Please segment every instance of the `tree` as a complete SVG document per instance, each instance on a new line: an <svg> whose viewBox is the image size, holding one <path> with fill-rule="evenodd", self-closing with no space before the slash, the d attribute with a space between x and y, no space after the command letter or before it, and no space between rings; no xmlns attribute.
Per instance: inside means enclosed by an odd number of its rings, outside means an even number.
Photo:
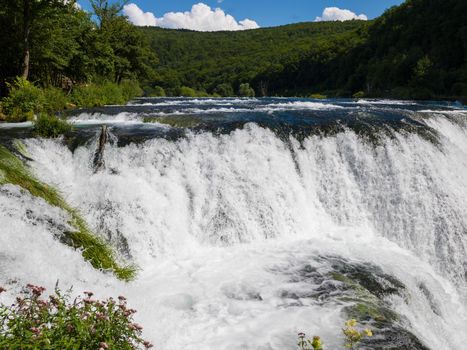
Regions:
<svg viewBox="0 0 467 350"><path fill-rule="evenodd" d="M22 71L21 75L24 79L28 79L30 68L30 41L31 33L36 23L40 22L41 18L46 18L48 17L58 10L62 10L65 6L74 6L76 1L72 0L65 2L62 0L18 0L18 5L22 10L22 40L23 48Z"/></svg>
<svg viewBox="0 0 467 350"><path fill-rule="evenodd" d="M240 84L239 91L239 96L246 97L253 97L255 96L255 92L253 88L250 87L249 83L243 83L245 84Z"/></svg>
<svg viewBox="0 0 467 350"><path fill-rule="evenodd" d="M112 20L119 16L124 6L130 1L128 0L116 1L109 5L109 0L90 0L91 5L93 9L94 13L98 19L99 25L101 29L105 28Z"/></svg>
<svg viewBox="0 0 467 350"><path fill-rule="evenodd" d="M227 97L234 96L232 85L228 83L222 83L218 85L217 85L215 89L214 88L214 93L218 94L223 97Z"/></svg>

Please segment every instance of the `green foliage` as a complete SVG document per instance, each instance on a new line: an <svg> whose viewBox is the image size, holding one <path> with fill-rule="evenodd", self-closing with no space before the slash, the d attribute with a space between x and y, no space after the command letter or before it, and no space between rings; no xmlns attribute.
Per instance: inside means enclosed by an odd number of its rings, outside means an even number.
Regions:
<svg viewBox="0 0 467 350"><path fill-rule="evenodd" d="M157 67L158 76L152 83L163 87L168 95L174 94L179 86L187 86L197 90L204 90L211 94L217 94L221 96L235 96L241 83L247 83L255 90L256 95L295 94L301 88L306 95L310 94L310 79L321 81L325 73L320 71L322 62L329 62L339 54L355 46L363 40L357 31L367 26L365 21L349 21L342 22L302 23L273 28L234 32L198 32L182 30L172 30L157 28L141 28L159 58L160 63ZM305 59L313 61L316 65L300 66L300 62ZM296 86L297 91L290 91ZM312 89L317 92L323 89Z"/></svg>
<svg viewBox="0 0 467 350"><path fill-rule="evenodd" d="M134 80L123 80L119 85L120 90L121 88L123 98L125 103L136 97L143 95L143 91L138 82Z"/></svg>
<svg viewBox="0 0 467 350"><path fill-rule="evenodd" d="M407 0L400 6L391 8L374 21L358 21L305 23L237 32L199 32L153 28L141 28L159 57L158 76L152 83L163 87L168 95L175 94L181 85L223 96L234 96L232 88L248 82L258 95L308 96L314 91L323 91L329 96L337 95L350 97L356 92L363 92L367 97L426 98L439 97L465 99L467 95L467 28L465 21L467 2L463 0Z"/></svg>
<svg viewBox="0 0 467 350"><path fill-rule="evenodd" d="M188 97L196 97L197 95L196 91L194 89L184 86L183 85L180 89L179 95L181 96Z"/></svg>
<svg viewBox="0 0 467 350"><path fill-rule="evenodd" d="M43 107L43 111L50 114L54 113L58 111L62 111L70 106L68 99L68 97L63 90L58 88L53 87L43 88L42 92L44 96Z"/></svg>
<svg viewBox="0 0 467 350"><path fill-rule="evenodd" d="M239 89L238 95L242 97L253 97L255 96L255 92L253 88L250 87L249 83L242 83L244 84L240 84Z"/></svg>
<svg viewBox="0 0 467 350"><path fill-rule="evenodd" d="M54 115L40 114L38 118L34 121L33 125L33 130L34 134L40 137L49 138L55 138L60 136L72 130L71 124L66 121L61 119Z"/></svg>
<svg viewBox="0 0 467 350"><path fill-rule="evenodd" d="M300 350L323 350L323 344L319 336L313 336L312 340L311 340L307 338L306 337L305 333L299 333L298 336L298 342L297 344Z"/></svg>
<svg viewBox="0 0 467 350"><path fill-rule="evenodd" d="M348 349L354 350L355 348L361 341L365 337L369 337L374 336L372 332L369 328L361 330L357 328L357 322L354 318L345 322L345 327L342 331L346 339L345 347Z"/></svg>
<svg viewBox="0 0 467 350"><path fill-rule="evenodd" d="M145 95L149 97L165 97L166 95L166 93L164 89L160 86L156 86L152 87L149 87L145 88Z"/></svg>
<svg viewBox="0 0 467 350"><path fill-rule="evenodd" d="M121 266L117 261L114 253L110 247L93 233L89 229L77 210L69 206L57 191L52 187L37 180L31 173L21 160L16 157L7 149L3 146L0 146L0 172L2 175L0 179L0 184L10 183L30 192L34 196L42 198L48 203L53 206L59 207L69 213L70 217L69 224L76 229L72 232L65 233L61 241L77 249L81 250L83 257L91 263L96 269L110 270L120 279L127 281L132 279L136 275L136 270L134 266Z"/></svg>
<svg viewBox="0 0 467 350"><path fill-rule="evenodd" d="M345 338L345 349L355 350L356 348L363 338L368 337L373 337L373 332L369 328L361 329L359 328L355 319L350 320L346 321L345 326L342 330ZM323 343L319 336L315 336L311 339L307 338L305 333L298 333L298 341L297 345L300 350L324 350Z"/></svg>
<svg viewBox="0 0 467 350"><path fill-rule="evenodd" d="M2 111L5 115L5 120L10 121L19 122L27 120L33 120L34 116L42 112L50 114L72 107L92 107L110 104L123 104L135 97L141 96L143 92L138 83L132 80L123 80L120 84L109 82L101 84L92 84L79 86L75 87L70 95L66 95L62 89L51 87L43 89L24 79L17 77L15 83L10 85L10 95L2 100ZM62 130L60 133L66 132L64 123L60 123L59 119L41 117L35 125L39 135L47 137L54 134L53 129Z"/></svg>
<svg viewBox="0 0 467 350"><path fill-rule="evenodd" d="M363 91L359 91L355 93L351 96L354 98L361 98L365 97L365 92Z"/></svg>
<svg viewBox="0 0 467 350"><path fill-rule="evenodd" d="M133 98L142 95L142 90L136 82L128 81L124 81L120 84L108 82L101 84L84 85L75 87L70 97L70 101L78 107L91 107L115 104L124 104Z"/></svg>
<svg viewBox="0 0 467 350"><path fill-rule="evenodd" d="M96 23L92 14L79 9L74 5L75 1L51 0L43 1L21 0L4 0L0 9L0 32L10 34L0 36L0 46L2 50L0 57L0 96L4 96L9 92L4 83L13 77L22 74L23 57L25 50L25 33L29 32L28 41L30 57L30 70L29 79L44 87L52 86L70 91L75 84L79 85L102 81L109 81L119 83L125 80L145 80L154 78L154 68L158 59L150 48L147 38L139 29L131 24L120 14L121 6L117 6L116 2L109 4L105 1L95 1L96 5L95 9L98 17L105 17L103 26ZM30 11L27 16L24 11L24 4L29 4ZM25 26L30 28L25 32Z"/></svg>
<svg viewBox="0 0 467 350"><path fill-rule="evenodd" d="M219 95L223 97L227 97L234 96L234 92L231 84L229 83L222 83L218 85L217 85L213 91L214 93Z"/></svg>
<svg viewBox="0 0 467 350"><path fill-rule="evenodd" d="M70 295L72 290L64 293L56 287L55 292L46 299L42 296L46 288L42 287L28 284L24 290L16 299L15 304L11 305L0 304L0 348L5 349L98 349L116 349L131 350L152 348L152 344L142 338L142 327L133 321L133 316L137 311L128 307L126 300L123 296L118 297L118 301L111 298L104 300L92 299L93 292L84 292L85 296L72 299ZM6 291L1 286L0 293Z"/></svg>
<svg viewBox="0 0 467 350"><path fill-rule="evenodd" d="M34 84L22 78L17 77L13 84L8 84L10 91L10 95L2 100L2 108L7 117L8 122L9 121L19 122L27 120L33 120L34 114L40 112L43 108L45 98L42 90L34 85Z"/></svg>
<svg viewBox="0 0 467 350"><path fill-rule="evenodd" d="M315 99L325 99L328 97L325 95L317 93L314 93L312 94L308 97Z"/></svg>

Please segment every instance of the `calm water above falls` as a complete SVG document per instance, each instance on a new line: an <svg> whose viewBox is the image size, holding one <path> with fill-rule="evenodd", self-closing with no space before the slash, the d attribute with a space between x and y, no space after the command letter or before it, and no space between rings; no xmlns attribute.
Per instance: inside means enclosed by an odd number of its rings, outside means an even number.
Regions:
<svg viewBox="0 0 467 350"><path fill-rule="evenodd" d="M30 139L30 129L16 125L0 124L0 142L8 144L13 138L23 138L32 160L28 163L40 180L56 186L71 204L79 209L94 230L110 241L122 256L135 262L141 268L137 281L124 285L108 275L95 271L76 253L52 237L66 225L66 214L8 184L0 187L0 285L34 282L52 289L58 279L63 287L73 285L76 292L90 288L100 296L127 294L146 333L159 349L294 349L297 331L321 335L330 350L342 345L341 326L351 315L370 322L379 330L367 349L381 349L396 345L400 348L463 350L467 341L467 109L458 104L368 100L242 99L139 99L126 106L111 106L72 113L75 131L62 140ZM92 163L101 123L109 126L110 138L104 153L105 169L94 174ZM365 305L386 317L385 321L370 319L355 305Z"/></svg>

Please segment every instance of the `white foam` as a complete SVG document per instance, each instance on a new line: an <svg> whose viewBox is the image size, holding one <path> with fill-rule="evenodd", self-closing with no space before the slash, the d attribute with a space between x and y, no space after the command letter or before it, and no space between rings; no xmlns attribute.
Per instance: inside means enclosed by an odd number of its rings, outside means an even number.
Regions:
<svg viewBox="0 0 467 350"><path fill-rule="evenodd" d="M250 124L227 135L215 136L209 133L190 134L187 138L174 141L157 139L121 148L107 146L105 153L106 170L95 174L90 165L96 145L81 146L73 154L58 140L26 140L33 171L41 179L57 187L72 206L79 208L93 230L124 234L135 262L141 267L139 278L126 286L109 276L102 276L83 261L80 254L51 239L53 229L43 220L35 227L24 214L29 208L34 213L45 213L53 222L66 223L64 213L24 194L12 196L0 192L0 227L8 227L0 236L0 284L15 278L18 284L32 282L52 287L56 279L80 289L91 288L100 296L127 294L131 305L139 309L138 319L145 327L146 336L160 349L225 349L294 348L298 331L321 335L329 348L338 348L342 341L343 303L318 304L311 298L283 298L283 292L299 294L313 289L313 283L302 281L292 282L291 271L309 263L323 272L331 270L329 262L313 260L318 256L339 256L355 262L372 263L407 285L407 297L394 297L387 301L412 323L406 326L431 347L444 350L461 349L466 342L467 300L465 275L467 199L467 139L465 125L435 117L426 122L439 132L439 144L433 144L416 134L395 133L391 138L382 136L379 145L368 143L350 130L327 138L311 136L301 144L292 139L290 145L280 140L272 131ZM419 290L422 283L428 289L432 300Z"/></svg>
<svg viewBox="0 0 467 350"><path fill-rule="evenodd" d="M89 125L96 124L100 124L107 123L105 124L118 123L125 123L129 124L134 123L141 123L144 118L136 113L125 112L121 112L115 115L111 115L100 113L81 113L68 119L69 121L75 124Z"/></svg>

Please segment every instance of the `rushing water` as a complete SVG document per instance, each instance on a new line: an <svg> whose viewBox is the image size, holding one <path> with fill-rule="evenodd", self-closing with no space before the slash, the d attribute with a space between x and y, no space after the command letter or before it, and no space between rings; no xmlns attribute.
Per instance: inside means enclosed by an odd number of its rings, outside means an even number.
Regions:
<svg viewBox="0 0 467 350"><path fill-rule="evenodd" d="M0 142L7 143L13 138L23 138L31 159L29 164L37 178L58 188L71 205L79 209L94 231L101 233L123 256L141 267L137 280L126 285L94 269L75 251L53 238L67 227L67 214L11 185L0 186L0 284L14 289L30 281L52 289L58 279L62 287L74 286L76 292L91 288L99 297L125 293L145 329L145 336L153 341L158 349L294 349L297 331L321 335L328 349L338 349L342 343L341 327L356 300L342 297L350 293L335 276L342 273L372 291L386 307L400 316L391 324L393 335L400 330L408 331L429 349L464 350L467 343L467 110L459 104L373 100L234 99L139 99L128 105L74 112L69 118L76 124L75 132L60 140L30 139L30 130L14 125L0 125ZM105 169L95 173L92 164L101 123L109 125L111 137L104 153ZM390 334L385 329L368 348L377 348ZM402 349L422 349L414 345Z"/></svg>

